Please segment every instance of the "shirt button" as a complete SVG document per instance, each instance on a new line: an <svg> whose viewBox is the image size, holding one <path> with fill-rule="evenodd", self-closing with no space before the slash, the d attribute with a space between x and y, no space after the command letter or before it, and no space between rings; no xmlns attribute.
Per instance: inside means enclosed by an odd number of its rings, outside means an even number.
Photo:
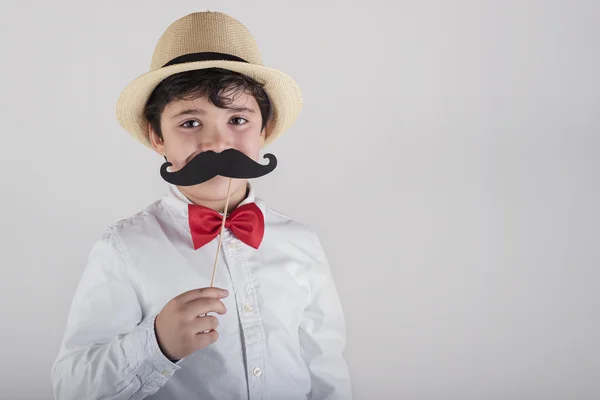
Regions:
<svg viewBox="0 0 600 400"><path fill-rule="evenodd" d="M248 313L251 313L253 311L253 307L249 304L247 302L244 306L244 311Z"/></svg>
<svg viewBox="0 0 600 400"><path fill-rule="evenodd" d="M238 249L238 247L237 243L233 241L228 244L229 251L230 250L234 251Z"/></svg>
<svg viewBox="0 0 600 400"><path fill-rule="evenodd" d="M170 371L166 370L164 370L163 372L162 370L162 375L165 377L170 377L171 375Z"/></svg>
<svg viewBox="0 0 600 400"><path fill-rule="evenodd" d="M254 367L253 374L258 377L262 374L262 370L260 368L256 367L255 369Z"/></svg>

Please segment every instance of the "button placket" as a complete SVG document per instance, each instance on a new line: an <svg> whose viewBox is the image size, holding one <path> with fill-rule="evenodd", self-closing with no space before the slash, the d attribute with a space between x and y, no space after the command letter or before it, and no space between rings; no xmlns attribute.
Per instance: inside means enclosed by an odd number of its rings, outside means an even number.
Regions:
<svg viewBox="0 0 600 400"><path fill-rule="evenodd" d="M243 344L246 350L244 354L244 361L247 373L250 398L263 398L266 394L264 363L265 359L264 355L265 347L262 323L255 312L255 293L251 275L244 257L244 250L241 244L233 235L228 232L223 236L223 257L232 281L242 336Z"/></svg>

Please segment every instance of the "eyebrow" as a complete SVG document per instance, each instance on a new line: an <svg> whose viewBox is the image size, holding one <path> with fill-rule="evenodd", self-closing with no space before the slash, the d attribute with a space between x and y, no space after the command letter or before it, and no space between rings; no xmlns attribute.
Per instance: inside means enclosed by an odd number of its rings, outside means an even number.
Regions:
<svg viewBox="0 0 600 400"><path fill-rule="evenodd" d="M174 119L180 117L184 115L205 115L206 111L202 109L199 109L196 108L192 109L187 109L182 111L171 117L171 119ZM247 111L245 112L255 113L255 110L245 107L232 107L234 108L230 108L226 111L229 113L242 112Z"/></svg>

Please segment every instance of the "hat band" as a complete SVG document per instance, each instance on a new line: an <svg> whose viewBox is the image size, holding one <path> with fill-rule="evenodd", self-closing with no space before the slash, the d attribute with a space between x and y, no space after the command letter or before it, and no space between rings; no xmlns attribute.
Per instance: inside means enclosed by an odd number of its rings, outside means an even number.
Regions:
<svg viewBox="0 0 600 400"><path fill-rule="evenodd" d="M236 56L224 53L212 52L199 52L197 53L192 53L179 56L171 60L164 65L163 64L163 68L172 65L200 61L210 61L215 60L232 61L236 61L248 63L248 61Z"/></svg>

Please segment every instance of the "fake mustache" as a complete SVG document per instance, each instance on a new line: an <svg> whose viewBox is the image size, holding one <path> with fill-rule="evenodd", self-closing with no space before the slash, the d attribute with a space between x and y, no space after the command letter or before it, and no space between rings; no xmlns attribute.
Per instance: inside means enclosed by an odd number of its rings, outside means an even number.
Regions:
<svg viewBox="0 0 600 400"><path fill-rule="evenodd" d="M199 184L209 180L218 175L231 178L249 179L263 176L273 171L277 165L277 158L272 154L265 154L264 157L269 159L269 163L265 165L258 163L243 153L233 148L230 148L218 153L211 150L199 153L178 171L170 172L166 169L173 164L167 161L161 166L160 173L163 179L172 184L179 186L189 186Z"/></svg>

